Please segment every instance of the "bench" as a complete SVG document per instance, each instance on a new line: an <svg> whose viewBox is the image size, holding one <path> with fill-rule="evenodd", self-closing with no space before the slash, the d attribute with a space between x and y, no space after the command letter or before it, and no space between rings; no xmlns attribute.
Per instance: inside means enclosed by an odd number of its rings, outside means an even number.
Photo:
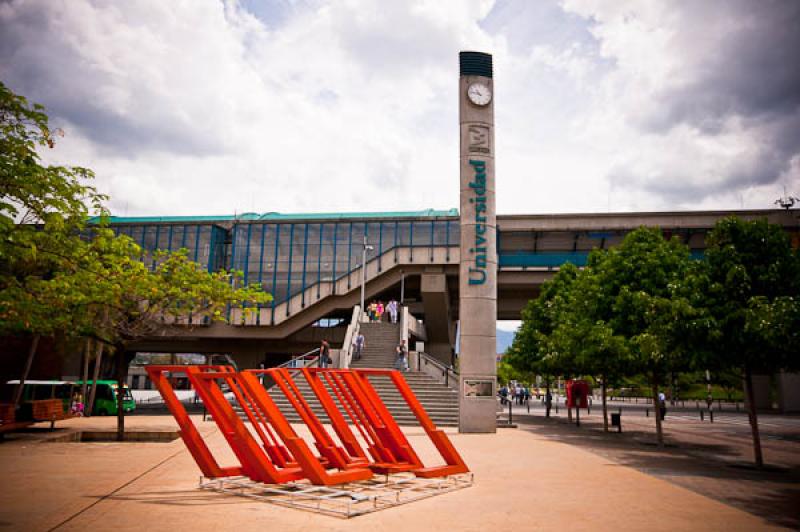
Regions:
<svg viewBox="0 0 800 532"><path fill-rule="evenodd" d="M5 433L14 431L28 426L34 423L31 421L16 421L15 414L15 409L13 403L0 403L0 439L2 439Z"/></svg>
<svg viewBox="0 0 800 532"><path fill-rule="evenodd" d="M65 411L63 403L61 399L47 399L39 400L29 401L32 411L32 418L35 422L50 421L50 427L52 431L56 421L66 419L72 416Z"/></svg>

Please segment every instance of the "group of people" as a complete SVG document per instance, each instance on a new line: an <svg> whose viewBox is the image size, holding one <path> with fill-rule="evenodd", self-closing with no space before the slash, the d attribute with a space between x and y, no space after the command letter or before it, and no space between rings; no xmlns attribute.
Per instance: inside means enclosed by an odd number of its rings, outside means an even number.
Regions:
<svg viewBox="0 0 800 532"><path fill-rule="evenodd" d="M509 383L508 385L504 385L499 391L501 402L504 405L508 403L513 402L519 405L525 404L531 398L531 390L521 384L517 383L518 384Z"/></svg>
<svg viewBox="0 0 800 532"><path fill-rule="evenodd" d="M386 305L381 301L372 301L366 308L367 314L370 322L381 322L385 314L388 314L391 323L397 323L398 311L398 302L392 298Z"/></svg>

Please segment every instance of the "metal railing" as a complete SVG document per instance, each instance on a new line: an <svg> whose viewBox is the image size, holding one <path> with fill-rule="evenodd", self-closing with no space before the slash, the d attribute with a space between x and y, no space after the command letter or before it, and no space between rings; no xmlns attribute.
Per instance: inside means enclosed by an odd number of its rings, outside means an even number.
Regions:
<svg viewBox="0 0 800 532"><path fill-rule="evenodd" d="M312 350L296 357L293 357L289 360L277 366L279 368L289 368L289 369L309 367L319 359L319 354L320 348L316 348Z"/></svg>
<svg viewBox="0 0 800 532"><path fill-rule="evenodd" d="M424 371L423 365L426 367L430 365L434 366L439 373L440 371L442 382L448 387L457 387L457 383L459 382L459 373L455 371L452 367L446 365L425 353L421 352L417 352L417 371Z"/></svg>

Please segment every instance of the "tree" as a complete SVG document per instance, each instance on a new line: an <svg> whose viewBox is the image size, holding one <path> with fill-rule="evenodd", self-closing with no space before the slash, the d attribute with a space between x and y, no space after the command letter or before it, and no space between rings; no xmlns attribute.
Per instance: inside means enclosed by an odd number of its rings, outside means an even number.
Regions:
<svg viewBox="0 0 800 532"><path fill-rule="evenodd" d="M659 386L668 372L679 371L691 366L692 358L691 344L688 340L697 336L696 330L703 321L692 303L694 296L690 279L693 268L687 247L674 238L666 241L658 228L641 227L627 235L620 246L606 251L593 253L588 266L596 272L598 289L596 313L614 333L625 338L629 372L639 372L647 375L652 394L658 444L663 447L663 435L659 405Z"/></svg>
<svg viewBox="0 0 800 532"><path fill-rule="evenodd" d="M59 332L96 339L99 345L113 348L117 357L118 390L122 390L128 363L125 350L136 340L155 334L188 316L198 319L225 320L227 308L268 302L271 298L258 287L238 286L240 273L208 272L187 258L185 251L155 254L157 265L152 271L141 261L142 251L129 237L114 235L101 217L101 223L88 227L87 222L91 210L104 216L103 202L106 198L84 182L94 176L85 168L41 165L37 149L55 145L47 117L40 105L32 105L0 84L0 280L0 333L27 333L32 335L31 347L17 394L17 401L31 365L40 336ZM122 440L124 429L123 394L119 393L118 437Z"/></svg>
<svg viewBox="0 0 800 532"><path fill-rule="evenodd" d="M604 430L608 431L607 393L609 380L619 378L628 361L628 345L625 338L615 333L608 321L610 317L603 314L602 310L610 307L602 301L604 293L595 272L590 268L582 271L575 281L569 287L557 326L553 334L574 358L572 365L581 373L593 375L601 379L601 395L604 425Z"/></svg>
<svg viewBox="0 0 800 532"><path fill-rule="evenodd" d="M76 316L53 311L66 296L46 289L54 274L75 271L84 246L80 238L90 209L99 209L104 197L85 182L94 176L90 170L78 167L43 165L37 150L55 147L54 137L64 134L59 130L51 130L42 107L29 102L0 83L0 334L31 334L30 348L15 398L18 403L41 336L61 331L71 333L83 328L75 322Z"/></svg>
<svg viewBox="0 0 800 532"><path fill-rule="evenodd" d="M771 224L764 220L746 222L734 216L719 221L707 238L704 286L705 303L713 327L708 339L706 364L711 369L719 371L734 370L742 380L749 413L756 466L763 467L763 460L752 382L753 374L775 372L782 369L797 369L800 365L800 261L797 252L792 250L789 238L780 226Z"/></svg>
<svg viewBox="0 0 800 532"><path fill-rule="evenodd" d="M550 393L551 379L558 375L562 374L567 364L566 356L568 352L558 349L551 335L558 325L563 307L569 288L575 281L580 273L579 269L570 263L565 263L553 278L544 283L539 298L530 301L522 312L522 322L509 349L507 357L510 364L519 370L544 375L548 397ZM550 403L546 402L546 417L550 416Z"/></svg>
<svg viewBox="0 0 800 532"><path fill-rule="evenodd" d="M185 250L170 253L160 252L155 254L156 267L152 270L141 261L142 249L127 236L115 236L112 231L101 226L94 229L88 246L89 252L84 255L84 268L77 272L62 276L56 275L48 287L58 293L73 294L74 298L67 303L72 312L89 314L96 319L85 333L112 348L116 357L116 375L119 390L123 390L129 364L133 356L129 352L130 345L138 340L157 335L168 327L201 322L205 320L226 321L228 307L249 308L248 305L267 303L272 298L257 286L237 287L241 272L209 272L196 263L187 258ZM122 439L124 431L123 393L118 395L118 437Z"/></svg>

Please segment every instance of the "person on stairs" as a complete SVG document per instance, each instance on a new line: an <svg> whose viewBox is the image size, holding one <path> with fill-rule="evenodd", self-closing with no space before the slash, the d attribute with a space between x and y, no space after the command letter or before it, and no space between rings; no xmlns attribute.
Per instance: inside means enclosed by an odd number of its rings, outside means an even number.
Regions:
<svg viewBox="0 0 800 532"><path fill-rule="evenodd" d="M365 346L365 338L363 334L359 331L358 335L357 335L353 341L353 358L356 360L360 360L362 357L362 353Z"/></svg>
<svg viewBox="0 0 800 532"><path fill-rule="evenodd" d="M398 305L397 300L391 299L387 305L386 309L390 316L391 323L396 324L398 315Z"/></svg>
<svg viewBox="0 0 800 532"><path fill-rule="evenodd" d="M401 340L396 349L396 356L395 369L402 371L409 371L408 360L408 352L407 348L405 344L405 340Z"/></svg>

